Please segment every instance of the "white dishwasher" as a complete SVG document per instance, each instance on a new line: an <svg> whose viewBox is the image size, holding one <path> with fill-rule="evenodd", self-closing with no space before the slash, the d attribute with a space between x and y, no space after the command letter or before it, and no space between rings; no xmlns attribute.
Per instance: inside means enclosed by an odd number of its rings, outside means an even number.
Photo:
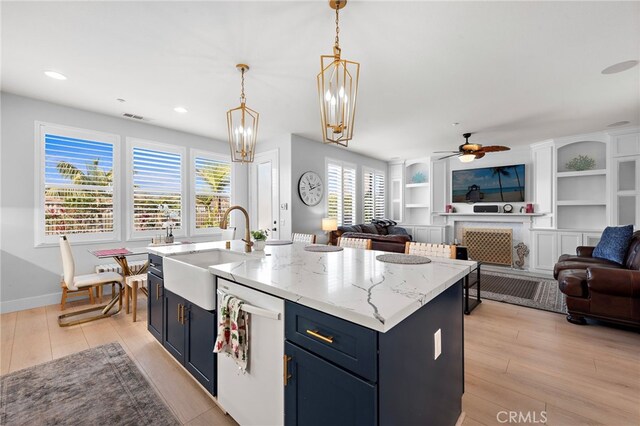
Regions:
<svg viewBox="0 0 640 426"><path fill-rule="evenodd" d="M223 353L217 356L218 401L231 416L242 426L279 426L284 424L284 398L283 375L284 340L284 300L266 294L218 277L217 297L219 301L226 292L245 301L244 310L250 314L249 327L249 358L247 371L243 373L232 359ZM218 322L221 315L218 308Z"/></svg>

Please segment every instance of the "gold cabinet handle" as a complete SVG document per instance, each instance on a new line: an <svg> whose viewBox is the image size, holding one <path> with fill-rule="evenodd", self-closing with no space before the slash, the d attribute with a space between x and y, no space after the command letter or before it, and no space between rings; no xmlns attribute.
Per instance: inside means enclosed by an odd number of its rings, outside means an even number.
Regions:
<svg viewBox="0 0 640 426"><path fill-rule="evenodd" d="M185 305L181 305L181 312L182 322L180 322L184 325L186 322L185 310L186 306Z"/></svg>
<svg viewBox="0 0 640 426"><path fill-rule="evenodd" d="M291 378L291 374L289 374L288 369L288 363L292 358L288 356L285 354L283 357L284 366L283 371L284 371L283 376L284 382L284 386L288 385L289 378Z"/></svg>
<svg viewBox="0 0 640 426"><path fill-rule="evenodd" d="M177 307L177 321L181 324L182 324L181 315L181 304L178 304Z"/></svg>
<svg viewBox="0 0 640 426"><path fill-rule="evenodd" d="M306 333L323 341L332 344L333 342L333 337L331 336L325 336L319 333L318 330L312 330L306 329Z"/></svg>
<svg viewBox="0 0 640 426"><path fill-rule="evenodd" d="M156 283L156 301L159 300L160 294L160 284L158 283Z"/></svg>

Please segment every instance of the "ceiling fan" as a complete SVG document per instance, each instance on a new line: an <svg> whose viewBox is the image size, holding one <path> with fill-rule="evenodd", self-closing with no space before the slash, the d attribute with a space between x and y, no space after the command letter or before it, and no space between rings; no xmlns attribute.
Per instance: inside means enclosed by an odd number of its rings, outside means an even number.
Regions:
<svg viewBox="0 0 640 426"><path fill-rule="evenodd" d="M480 144L471 144L468 140L472 133L466 133L462 135L465 139L465 143L459 146L458 151L438 151L434 153L452 153L439 159L440 160L452 157L457 156L461 162L469 162L484 157L486 153L504 151L510 150L510 147L496 145L488 146L483 146Z"/></svg>

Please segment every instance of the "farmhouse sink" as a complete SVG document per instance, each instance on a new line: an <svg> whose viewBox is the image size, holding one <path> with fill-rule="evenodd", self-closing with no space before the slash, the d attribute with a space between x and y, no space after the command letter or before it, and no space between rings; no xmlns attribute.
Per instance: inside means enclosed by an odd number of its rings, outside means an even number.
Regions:
<svg viewBox="0 0 640 426"><path fill-rule="evenodd" d="M163 257L164 288L207 310L216 310L216 303L214 277L208 270L209 266L228 263L241 262L257 256L226 250L212 250L208 251Z"/></svg>

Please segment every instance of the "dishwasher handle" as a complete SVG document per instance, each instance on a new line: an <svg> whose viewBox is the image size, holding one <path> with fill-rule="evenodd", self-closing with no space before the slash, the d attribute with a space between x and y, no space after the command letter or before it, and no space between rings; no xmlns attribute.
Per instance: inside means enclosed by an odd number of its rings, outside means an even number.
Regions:
<svg viewBox="0 0 640 426"><path fill-rule="evenodd" d="M249 304L245 302L242 305L240 309L248 313L275 320L280 320L280 313L257 307ZM219 297L225 297L226 293L218 289L217 292Z"/></svg>

